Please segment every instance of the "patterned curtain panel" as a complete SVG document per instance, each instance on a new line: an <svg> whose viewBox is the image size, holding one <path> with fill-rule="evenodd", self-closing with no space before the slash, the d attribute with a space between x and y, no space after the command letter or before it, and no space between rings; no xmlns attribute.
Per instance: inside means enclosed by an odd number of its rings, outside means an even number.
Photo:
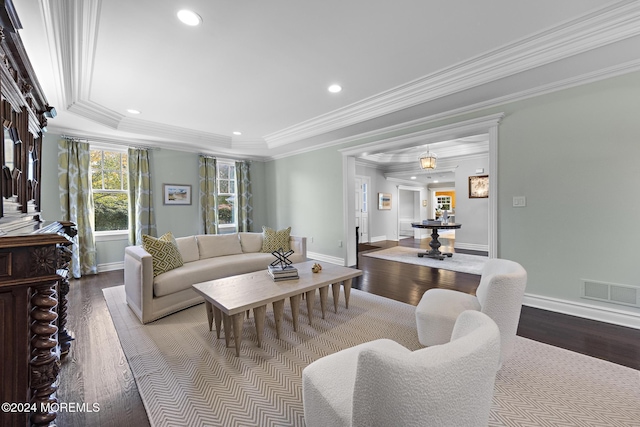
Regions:
<svg viewBox="0 0 640 427"><path fill-rule="evenodd" d="M236 168L238 207L238 231L243 232L247 232L252 231L252 208L251 201L252 195L251 191L250 168L250 162L244 161L239 161L235 163Z"/></svg>
<svg viewBox="0 0 640 427"><path fill-rule="evenodd" d="M217 195L216 172L216 159L207 156L199 155L199 189L201 216L202 220L201 227L201 231L205 234L217 234L218 230L217 223Z"/></svg>
<svg viewBox="0 0 640 427"><path fill-rule="evenodd" d="M88 143L64 139L59 141L58 162L59 189L63 220L74 222L77 226L78 234L73 238L72 255L70 270L74 278L80 278L82 274L97 274L97 269L94 230L94 209L91 186L90 163L90 148Z"/></svg>
<svg viewBox="0 0 640 427"><path fill-rule="evenodd" d="M129 205L129 238L130 244L138 245L142 245L142 234L157 236L153 204L150 170L150 162L148 149L128 148Z"/></svg>

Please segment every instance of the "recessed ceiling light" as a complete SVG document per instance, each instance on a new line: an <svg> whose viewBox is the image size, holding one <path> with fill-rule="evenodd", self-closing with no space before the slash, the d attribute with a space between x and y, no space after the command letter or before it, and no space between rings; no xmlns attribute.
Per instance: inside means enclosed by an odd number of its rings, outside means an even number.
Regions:
<svg viewBox="0 0 640 427"><path fill-rule="evenodd" d="M234 131L233 134L234 135L238 135L236 136L242 135L242 133L238 131Z"/></svg>
<svg viewBox="0 0 640 427"><path fill-rule="evenodd" d="M133 109L127 109L127 112L131 114L137 115L141 113L139 110Z"/></svg>
<svg viewBox="0 0 640 427"><path fill-rule="evenodd" d="M435 183L436 183L440 182L437 180L432 181Z"/></svg>
<svg viewBox="0 0 640 427"><path fill-rule="evenodd" d="M341 91L342 89L342 87L341 86L337 84L334 84L328 87L328 91L332 93L337 93Z"/></svg>
<svg viewBox="0 0 640 427"><path fill-rule="evenodd" d="M410 179L413 180L417 179L417 177L415 176L411 176Z"/></svg>
<svg viewBox="0 0 640 427"><path fill-rule="evenodd" d="M190 10L184 9L179 11L178 11L177 15L180 21L187 25L192 26L196 26L202 23L202 18L196 13Z"/></svg>

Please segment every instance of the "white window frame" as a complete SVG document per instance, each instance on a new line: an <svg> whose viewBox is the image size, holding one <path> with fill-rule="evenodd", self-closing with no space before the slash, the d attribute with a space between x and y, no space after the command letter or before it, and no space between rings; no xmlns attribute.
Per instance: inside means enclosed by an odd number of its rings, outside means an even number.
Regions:
<svg viewBox="0 0 640 427"><path fill-rule="evenodd" d="M238 209L237 202L238 198L237 191L237 171L235 165L235 161L227 159L218 159L217 162L216 173L217 197L230 195L234 197L235 203L233 211L233 223L229 224L220 224L218 214L218 206L216 206L216 222L218 222L218 230L227 230L234 229L237 233L238 229ZM234 169L233 189L234 193L220 193L220 184L221 180L220 175L221 165L227 165ZM227 179L223 179L226 181L231 181Z"/></svg>
<svg viewBox="0 0 640 427"><path fill-rule="evenodd" d="M129 233L129 229L123 230L116 230L94 231L94 236L97 242L121 240L128 239ZM92 151L97 150L111 152L117 152L126 155L128 151L127 147L114 145L103 144L90 142L90 150ZM121 190L99 191L97 192L126 192L128 195L128 188L125 190ZM127 186L130 184L127 175ZM95 190L92 187L92 195ZM128 170L124 173L128 174Z"/></svg>

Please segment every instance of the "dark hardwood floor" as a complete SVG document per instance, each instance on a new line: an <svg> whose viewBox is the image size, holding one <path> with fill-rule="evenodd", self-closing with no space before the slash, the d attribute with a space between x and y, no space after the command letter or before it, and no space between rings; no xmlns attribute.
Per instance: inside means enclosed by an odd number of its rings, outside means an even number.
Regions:
<svg viewBox="0 0 640 427"><path fill-rule="evenodd" d="M113 271L72 281L69 296L68 328L76 338L68 356L63 360L58 394L58 402L98 403L101 411L92 413L66 412L58 414L58 427L93 426L142 427L150 425L134 380L121 347L102 293L102 288L123 285L123 271ZM518 334L522 336L640 370L640 330L616 326L523 306ZM365 273L354 281L352 287L416 306L426 289L437 287L454 289L474 294L479 281L479 276L376 259L364 256L360 252L358 266ZM428 239L416 240L410 238L395 242L379 242L371 244L381 248L397 245L428 248ZM443 247L451 252L451 241L442 238ZM476 253L458 250L457 252Z"/></svg>
<svg viewBox="0 0 640 427"><path fill-rule="evenodd" d="M517 335L636 369L640 371L640 330L600 322L523 306ZM388 261L362 256L365 251L358 256L358 267L365 273L355 280L352 287L410 304L417 305L424 292L433 287L454 289L474 294L479 282L479 276ZM428 249L429 239L421 239L406 238L398 242L388 241L371 244L383 248L399 245ZM486 253L453 249L453 241L444 238L440 249L452 252L486 255Z"/></svg>

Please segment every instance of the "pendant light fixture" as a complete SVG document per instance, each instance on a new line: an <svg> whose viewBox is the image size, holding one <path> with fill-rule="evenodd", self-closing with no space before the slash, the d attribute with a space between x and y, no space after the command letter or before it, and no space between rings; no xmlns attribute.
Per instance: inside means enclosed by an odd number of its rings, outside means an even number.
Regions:
<svg viewBox="0 0 640 427"><path fill-rule="evenodd" d="M430 147L426 147L428 148L427 152L422 154L420 157L420 167L423 169L428 170L432 170L436 168L437 157L434 153L430 153L429 148Z"/></svg>

